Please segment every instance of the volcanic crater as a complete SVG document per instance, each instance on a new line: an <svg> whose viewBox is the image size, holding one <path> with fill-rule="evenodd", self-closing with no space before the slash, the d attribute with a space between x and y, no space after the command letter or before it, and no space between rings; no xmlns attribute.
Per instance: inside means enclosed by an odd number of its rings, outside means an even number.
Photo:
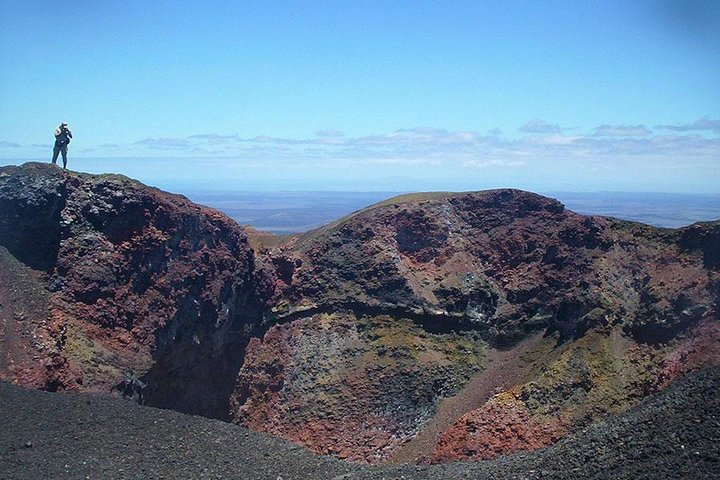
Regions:
<svg viewBox="0 0 720 480"><path fill-rule="evenodd" d="M108 392L130 370L147 384L146 405L228 421L289 440L314 452L362 463L436 463L485 460L552 445L631 409L692 371L707 369L720 364L720 222L698 223L681 229L662 229L611 218L576 214L551 198L511 189L464 193L422 193L401 196L376 204L314 231L281 240L239 225L222 213L119 175L91 175L63 171L52 165L29 163L0 168L0 379L31 388L53 391Z"/></svg>

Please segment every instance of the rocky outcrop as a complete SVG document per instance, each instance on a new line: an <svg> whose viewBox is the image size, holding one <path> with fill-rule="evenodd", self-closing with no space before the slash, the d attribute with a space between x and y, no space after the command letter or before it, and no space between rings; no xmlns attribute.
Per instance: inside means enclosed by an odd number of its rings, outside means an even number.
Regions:
<svg viewBox="0 0 720 480"><path fill-rule="evenodd" d="M357 316L351 311L330 314L318 314L275 325L261 338L253 339L247 349L245 362L239 373L237 386L233 396L233 421L257 430L274 434L306 446L316 453L335 455L349 460L376 463L385 459L419 429L433 414L439 400L454 393L475 373L483 368L484 346L466 334L429 334L411 320L387 316Z"/></svg>
<svg viewBox="0 0 720 480"><path fill-rule="evenodd" d="M536 330L558 331L563 339L580 337L590 328L621 322L636 338L646 341L664 341L703 318L717 315L714 263L717 223L673 232L607 218L577 215L554 200L514 189L463 194L407 195L365 210L346 219L293 240L272 256L278 272L277 317L291 317L305 311L330 311L342 307L393 311L416 319L439 331L476 330L492 343L509 344Z"/></svg>
<svg viewBox="0 0 720 480"><path fill-rule="evenodd" d="M362 461L377 462L398 456L410 439L419 434L446 399L457 393L486 367L485 353L505 348L535 332L544 332L548 340L544 349L525 354L523 362L534 375L459 415L455 424L436 438L437 448L419 453L415 460L487 459L514 451L532 449L551 444L573 430L625 409L666 383L681 358L692 358L696 367L720 363L719 353L710 348L705 356L688 345L711 345L717 327L717 273L712 267L713 224L673 231L607 218L578 215L567 210L557 201L515 189L461 194L415 194L385 201L271 250L264 263L275 285L271 315L282 324L252 344L252 363L245 363L233 396L237 422L302 443L314 451ZM393 318L392 355L370 339L383 336L381 316ZM455 365L453 376L446 374L441 365ZM446 350L469 353L448 359ZM430 335L438 342L430 346L422 337Z"/></svg>
<svg viewBox="0 0 720 480"><path fill-rule="evenodd" d="M60 241L60 215L64 205L67 193L62 171L37 165L29 165L22 167L7 166L0 170L0 237L2 244L17 258L32 268L47 271L52 270L57 257Z"/></svg>
<svg viewBox="0 0 720 480"><path fill-rule="evenodd" d="M92 176L63 172L51 165L27 164L21 167L4 167L0 174L0 242L9 252L30 267L42 270L49 295L49 311L35 334L45 358L14 367L14 374L27 383L52 389L104 389L121 379L127 369L143 376L149 384L147 397L150 404L213 416L227 416L228 395L243 359L244 344L262 319L262 293L258 292L254 274L254 260L244 230L219 212L193 204L183 197L172 195L117 175ZM58 377L55 371L64 369L73 373Z"/></svg>

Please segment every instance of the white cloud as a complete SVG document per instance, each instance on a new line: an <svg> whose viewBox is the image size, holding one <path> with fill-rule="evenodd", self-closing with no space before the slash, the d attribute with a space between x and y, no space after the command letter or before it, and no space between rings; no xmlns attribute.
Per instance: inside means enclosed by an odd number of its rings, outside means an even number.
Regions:
<svg viewBox="0 0 720 480"><path fill-rule="evenodd" d="M519 131L525 133L537 134L560 133L561 129L559 125L549 123L541 119L534 119L519 128Z"/></svg>
<svg viewBox="0 0 720 480"><path fill-rule="evenodd" d="M606 125L602 125L595 128L595 136L646 136L651 134L652 132L642 125L630 126L620 125L616 126Z"/></svg>
<svg viewBox="0 0 720 480"><path fill-rule="evenodd" d="M188 139L172 138L159 138L151 137L135 142L134 145L145 146L155 149L169 149L188 148L191 144Z"/></svg>
<svg viewBox="0 0 720 480"><path fill-rule="evenodd" d="M710 119L706 117L697 120L691 124L673 125L660 125L656 127L658 128L673 131L681 132L694 131L711 131L715 133L720 133L720 119Z"/></svg>
<svg viewBox="0 0 720 480"><path fill-rule="evenodd" d="M326 129L315 132L318 137L343 137L346 135L341 131L336 129L330 128L331 129Z"/></svg>
<svg viewBox="0 0 720 480"><path fill-rule="evenodd" d="M548 145L567 145L571 144L577 140L582 138L582 136L576 135L561 135L557 134L555 135L533 136L527 137L522 141L527 144Z"/></svg>
<svg viewBox="0 0 720 480"><path fill-rule="evenodd" d="M520 160L516 160L508 161L497 159L491 159L489 160L467 160L461 165L464 167L478 168L497 167L520 167L525 165L525 161Z"/></svg>
<svg viewBox="0 0 720 480"><path fill-rule="evenodd" d="M641 126L615 126L603 125L593 129L593 134L534 134L515 139L469 131L451 131L430 127L418 127L400 130L391 133L352 137L317 137L298 139L264 136L245 138L233 136L223 137L222 145L218 145L218 137L208 135L174 139L156 139L137 142L133 147L145 147L160 151L163 146L169 154L177 155L179 147L183 149L183 155L217 155L241 158L284 160L293 161L298 159L359 162L382 159L389 163L399 161L430 164L439 160L462 164L468 161L486 164L488 158L503 159L497 166L506 166L518 159L525 161L533 157L541 158L545 156L563 157L570 161L574 158L583 158L604 155L629 155L634 156L665 155L679 161L686 157L720 155L719 138L708 138L698 135L656 135Z"/></svg>
<svg viewBox="0 0 720 480"><path fill-rule="evenodd" d="M485 133L466 130L453 131L427 126L423 126L364 136L340 136L340 131L329 129L306 138L287 138L264 135L250 138L208 133L179 138L153 137L124 145L109 143L98 145L84 145L76 150L78 156L89 158L115 158L119 157L193 159L219 158L226 165L272 165L276 168L291 169L298 165L333 166L342 169L374 165L436 167L454 175L466 168L487 168L525 170L549 159L570 166L587 162L626 161L661 162L678 165L701 161L709 164L720 159L720 137L687 133L657 134L643 126L601 125L584 134L561 132L559 126L540 120L528 123L527 130L533 130L516 138L502 135L498 130ZM693 128L712 127L712 119L707 123L693 123ZM2 142L0 147L14 148L12 142ZM36 147L50 149L50 144ZM38 151L33 149L29 155L37 155Z"/></svg>

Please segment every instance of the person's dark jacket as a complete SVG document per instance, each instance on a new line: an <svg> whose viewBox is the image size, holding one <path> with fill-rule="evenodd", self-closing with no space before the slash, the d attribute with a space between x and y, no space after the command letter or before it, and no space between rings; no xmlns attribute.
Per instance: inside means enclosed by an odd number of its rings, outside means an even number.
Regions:
<svg viewBox="0 0 720 480"><path fill-rule="evenodd" d="M61 127L55 129L54 133L55 137L55 145L63 147L69 144L72 137L72 134L68 127Z"/></svg>

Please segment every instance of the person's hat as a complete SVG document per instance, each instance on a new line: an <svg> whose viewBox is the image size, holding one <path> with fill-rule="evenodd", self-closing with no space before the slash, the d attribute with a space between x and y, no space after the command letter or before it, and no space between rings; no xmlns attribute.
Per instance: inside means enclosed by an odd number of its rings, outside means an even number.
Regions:
<svg viewBox="0 0 720 480"><path fill-rule="evenodd" d="M63 122L62 121L61 126L67 126L68 124L67 122Z"/></svg>

